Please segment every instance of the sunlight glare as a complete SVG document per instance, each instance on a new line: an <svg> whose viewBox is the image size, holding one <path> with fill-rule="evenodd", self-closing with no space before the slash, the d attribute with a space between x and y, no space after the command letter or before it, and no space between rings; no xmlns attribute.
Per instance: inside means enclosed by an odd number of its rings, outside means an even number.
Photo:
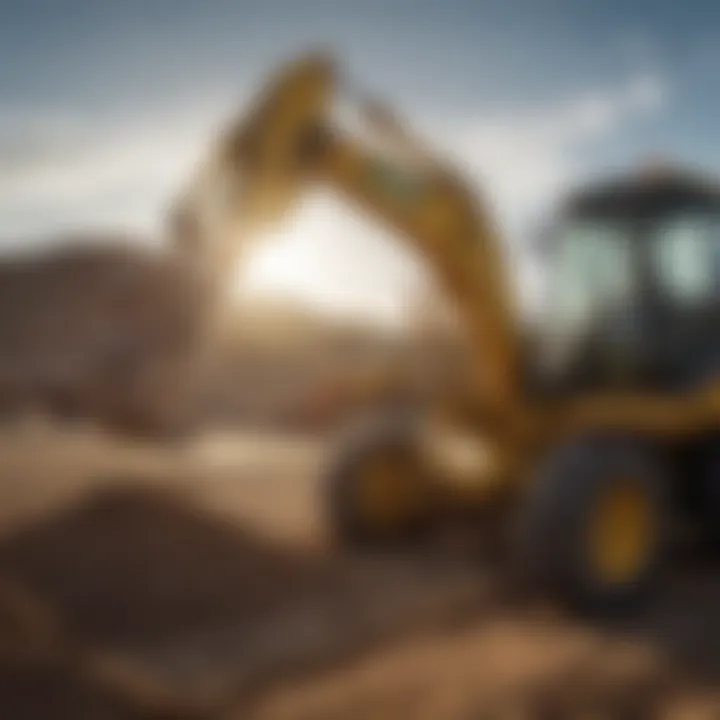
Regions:
<svg viewBox="0 0 720 720"><path fill-rule="evenodd" d="M409 299L417 293L425 278L425 270L417 259L392 234L328 195L311 198L274 231L266 237L256 250L238 270L233 295L240 303L261 296L302 303L325 313L358 316L391 323L402 321Z"/></svg>

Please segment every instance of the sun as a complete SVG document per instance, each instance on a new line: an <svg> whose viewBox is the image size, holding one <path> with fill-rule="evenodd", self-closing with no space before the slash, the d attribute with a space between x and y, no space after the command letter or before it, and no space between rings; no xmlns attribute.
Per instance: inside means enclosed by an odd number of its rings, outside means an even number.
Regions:
<svg viewBox="0 0 720 720"><path fill-rule="evenodd" d="M385 322L394 322L404 311L410 289L417 287L426 270L393 235L368 218L352 211L337 198L319 196L305 203L275 230L268 234L258 246L240 263L235 278L233 294L238 301L244 302L255 297L279 297L315 308L325 313L360 316Z"/></svg>

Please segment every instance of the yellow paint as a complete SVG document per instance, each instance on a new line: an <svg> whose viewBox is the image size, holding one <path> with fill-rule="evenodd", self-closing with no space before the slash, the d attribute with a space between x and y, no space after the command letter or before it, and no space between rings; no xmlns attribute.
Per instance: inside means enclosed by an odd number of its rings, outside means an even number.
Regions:
<svg viewBox="0 0 720 720"><path fill-rule="evenodd" d="M603 584L618 585L630 583L644 571L651 556L655 540L656 521L651 501L641 484L632 478L621 477L611 481L601 492L590 514L588 530L588 559L591 573Z"/></svg>
<svg viewBox="0 0 720 720"><path fill-rule="evenodd" d="M397 453L389 453L377 452L367 458L364 464L358 467L354 493L358 511L363 519L369 526L384 529L399 527L416 518L427 506L427 487L419 471L419 465L408 455Z"/></svg>

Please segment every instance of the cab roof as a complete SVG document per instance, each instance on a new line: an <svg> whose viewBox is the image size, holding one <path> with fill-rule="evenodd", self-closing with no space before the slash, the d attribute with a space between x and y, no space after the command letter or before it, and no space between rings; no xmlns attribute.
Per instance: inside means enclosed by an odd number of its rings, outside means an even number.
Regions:
<svg viewBox="0 0 720 720"><path fill-rule="evenodd" d="M642 167L639 171L626 173L586 187L573 194L566 201L565 212L571 216L602 217L606 216L634 218L652 217L688 210L711 210L720 211L720 185L717 180L693 169L663 164Z"/></svg>

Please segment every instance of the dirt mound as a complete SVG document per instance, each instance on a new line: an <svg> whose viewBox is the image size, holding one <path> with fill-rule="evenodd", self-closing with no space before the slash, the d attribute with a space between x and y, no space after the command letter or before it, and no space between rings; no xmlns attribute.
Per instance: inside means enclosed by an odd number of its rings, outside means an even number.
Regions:
<svg viewBox="0 0 720 720"><path fill-rule="evenodd" d="M330 590L336 576L331 567L303 554L258 538L234 526L200 514L195 508L171 496L146 489L110 489L94 495L66 513L26 529L0 543L0 569L57 609L71 631L85 640L120 647L151 643L173 635L192 633L200 628L282 611L282 605L295 604L312 588L313 592Z"/></svg>
<svg viewBox="0 0 720 720"><path fill-rule="evenodd" d="M60 420L84 419L140 437L180 425L189 409L204 308L199 280L182 260L171 253L145 248L137 238L92 235L61 238L57 249L9 259L0 264L0 415L6 422L27 412L39 410Z"/></svg>
<svg viewBox="0 0 720 720"><path fill-rule="evenodd" d="M716 573L686 567L637 624L609 634L569 622L566 617L499 594L496 572L482 573L476 557L465 557L450 549L422 555L343 558L268 539L196 506L179 493L114 483L55 515L41 519L0 540L0 707L12 718L214 718L234 705L241 718L339 717L510 717L520 707L527 717L569 718L596 711L599 717L655 718L662 705L698 694L704 700L708 675L697 672L692 680L676 666L701 667L717 678L718 581Z"/></svg>
<svg viewBox="0 0 720 720"><path fill-rule="evenodd" d="M0 708L13 708L12 718L99 718L172 717L190 702L184 700L182 684L168 682L162 671L174 661L182 664L186 655L194 660L190 673L206 665L202 652L220 652L216 641L232 630L233 642L240 643L256 624L268 625L300 604L309 593L331 595L339 577L331 565L247 533L237 527L202 514L180 498L155 490L128 487L107 489L90 496L61 514L38 522L4 539L0 547ZM196 687L187 689L192 702L204 708ZM192 643L195 638L211 638L197 653ZM183 715L207 717L207 710L194 714L188 706ZM210 666L205 676L212 676L216 667ZM214 697L204 704L213 708Z"/></svg>
<svg viewBox="0 0 720 720"><path fill-rule="evenodd" d="M215 708L280 677L327 664L399 631L455 618L459 609L475 603L483 592L475 574L446 563L412 562L410 557L342 560L258 537L169 493L115 484L58 514L34 523L0 541L0 661L0 704L15 702L47 683L49 694L68 673L74 678L58 703L97 703L107 695L118 700L118 707L144 708L138 717L155 717L155 711L194 703L198 708ZM19 673L24 678L19 686L10 679Z"/></svg>
<svg viewBox="0 0 720 720"><path fill-rule="evenodd" d="M80 678L68 668L57 666L36 666L4 660L0 664L0 704L4 717L20 720L40 720L46 718L61 720L135 720L141 717L136 711L99 689L95 685Z"/></svg>

